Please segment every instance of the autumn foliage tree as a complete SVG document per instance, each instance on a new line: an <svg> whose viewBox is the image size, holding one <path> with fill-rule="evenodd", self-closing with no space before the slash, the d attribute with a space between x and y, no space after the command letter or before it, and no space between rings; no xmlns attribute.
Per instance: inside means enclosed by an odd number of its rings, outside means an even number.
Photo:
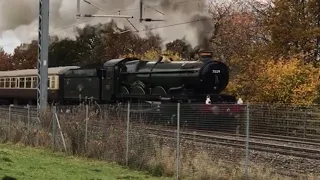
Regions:
<svg viewBox="0 0 320 180"><path fill-rule="evenodd" d="M38 50L38 42L35 40L28 44L23 44L15 49L12 58L12 60L14 64L14 69L32 69L37 68Z"/></svg>
<svg viewBox="0 0 320 180"><path fill-rule="evenodd" d="M311 64L307 64L298 58L291 58L287 59L276 60L270 59L265 59L257 61L251 61L246 70L249 73L242 73L232 79L227 89L228 93L236 94L250 102L284 103L288 103L309 104L318 103L320 82L318 80L320 76L320 69L312 66Z"/></svg>
<svg viewBox="0 0 320 180"><path fill-rule="evenodd" d="M78 44L79 52L81 57L80 62L86 63L90 62L95 63L102 63L110 59L118 58L122 54L136 53L141 54L151 49L160 49L161 39L158 35L148 32L145 38L143 38L134 33L130 32L119 34L116 32L129 30L129 28L122 29L118 28L115 22L111 21L110 23L104 24L100 24L93 26L87 26L83 29L78 29L78 35L76 40Z"/></svg>
<svg viewBox="0 0 320 180"><path fill-rule="evenodd" d="M51 39L53 40L52 41L49 48L49 66L52 67L62 66L79 65L84 63L82 62L80 61L85 59L81 56L84 52L81 52L81 44L77 41L72 40L67 38L60 40L56 37Z"/></svg>
<svg viewBox="0 0 320 180"><path fill-rule="evenodd" d="M151 49L141 54L133 53L126 54L119 56L124 58L128 57L133 58L137 58L142 60L151 61L157 61L161 56L165 55L169 58L171 58L171 60L176 61L182 60L182 58L180 54L176 52L172 51L161 51L153 49Z"/></svg>
<svg viewBox="0 0 320 180"><path fill-rule="evenodd" d="M190 54L191 50L192 52L192 47L188 42L187 43L185 39L179 39L175 40L166 44L166 50L179 54L181 57L182 58L186 59L189 58Z"/></svg>
<svg viewBox="0 0 320 180"><path fill-rule="evenodd" d="M271 5L259 14L263 14L261 24L264 30L265 36L268 40L266 51L263 52L275 58L284 57L289 57L298 54L303 55L304 60L315 62L316 57L317 47L320 42L320 5L318 0L299 1L293 0L270 0Z"/></svg>
<svg viewBox="0 0 320 180"><path fill-rule="evenodd" d="M12 56L4 51L0 46L0 70L3 71L8 70L12 70L13 68Z"/></svg>

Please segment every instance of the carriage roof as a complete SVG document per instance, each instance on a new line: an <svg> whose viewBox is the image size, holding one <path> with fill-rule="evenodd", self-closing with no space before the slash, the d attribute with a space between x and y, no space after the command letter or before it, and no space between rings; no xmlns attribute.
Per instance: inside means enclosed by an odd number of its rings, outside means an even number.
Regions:
<svg viewBox="0 0 320 180"><path fill-rule="evenodd" d="M24 76L37 76L38 72L38 70L36 69L25 69L21 70L5 71L0 71L0 77L7 77ZM75 66L64 66L62 67L56 67L48 68L48 75L59 75L64 73L70 69L76 69L81 67Z"/></svg>

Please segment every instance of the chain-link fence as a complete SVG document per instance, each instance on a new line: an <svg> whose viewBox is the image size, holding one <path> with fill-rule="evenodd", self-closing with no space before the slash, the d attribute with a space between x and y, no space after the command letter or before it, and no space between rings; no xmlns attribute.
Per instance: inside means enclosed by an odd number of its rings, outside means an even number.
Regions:
<svg viewBox="0 0 320 180"><path fill-rule="evenodd" d="M39 121L36 117L36 109L30 106L22 107L13 106L0 108L2 114L0 124L0 140L5 141L21 142L33 146L44 146L69 153L111 161L139 170L148 171L155 176L168 176L177 179L275 179L316 177L320 172L320 142L319 138L320 106L275 105L261 104L240 105L226 104L207 105L205 104L167 103L165 104L152 104L88 105L52 107Z"/></svg>

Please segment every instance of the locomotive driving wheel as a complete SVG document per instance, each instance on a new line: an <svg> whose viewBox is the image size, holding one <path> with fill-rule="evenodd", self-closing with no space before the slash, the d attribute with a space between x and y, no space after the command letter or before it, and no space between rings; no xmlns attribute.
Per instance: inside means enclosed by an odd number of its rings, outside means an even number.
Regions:
<svg viewBox="0 0 320 180"><path fill-rule="evenodd" d="M163 97L167 96L167 92L165 90L162 86L156 86L156 87L152 89L152 95L154 95L158 96Z"/></svg>
<svg viewBox="0 0 320 180"><path fill-rule="evenodd" d="M147 94L145 92L145 87L146 87L144 83L140 81L137 81L133 83L131 87L131 93L129 94L136 95L143 95Z"/></svg>

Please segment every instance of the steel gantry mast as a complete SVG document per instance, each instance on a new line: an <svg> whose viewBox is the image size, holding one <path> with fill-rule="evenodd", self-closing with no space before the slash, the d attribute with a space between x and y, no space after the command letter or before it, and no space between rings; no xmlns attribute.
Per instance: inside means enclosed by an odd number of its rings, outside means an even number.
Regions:
<svg viewBox="0 0 320 180"><path fill-rule="evenodd" d="M45 111L47 107L48 91L48 57L49 35L49 0L39 0L39 19L38 40L38 58L37 65L38 73L37 94L37 102L38 118L40 115L40 113Z"/></svg>

